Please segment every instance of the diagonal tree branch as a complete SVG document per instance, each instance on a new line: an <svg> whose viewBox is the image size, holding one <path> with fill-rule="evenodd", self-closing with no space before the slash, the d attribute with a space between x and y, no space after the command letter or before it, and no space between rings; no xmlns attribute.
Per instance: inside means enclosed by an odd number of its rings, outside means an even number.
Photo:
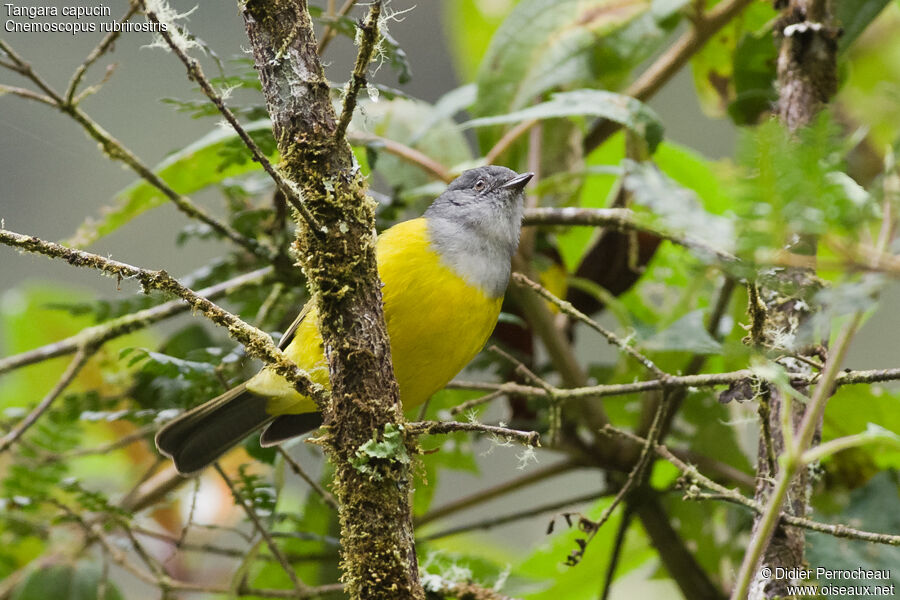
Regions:
<svg viewBox="0 0 900 600"><path fill-rule="evenodd" d="M145 289L156 289L178 296L192 308L202 313L213 322L226 328L230 336L243 344L249 354L266 362L280 375L293 384L297 390L324 405L327 393L305 373L284 356L269 336L181 284L164 271L151 271L51 242L44 241L38 238L0 229L0 243L33 253L64 260L74 266L92 268L121 279L136 279Z"/></svg>

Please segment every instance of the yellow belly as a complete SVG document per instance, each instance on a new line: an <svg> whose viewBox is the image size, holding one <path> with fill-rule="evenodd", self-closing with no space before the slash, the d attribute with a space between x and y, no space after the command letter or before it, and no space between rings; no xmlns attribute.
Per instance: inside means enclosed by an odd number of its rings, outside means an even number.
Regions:
<svg viewBox="0 0 900 600"><path fill-rule="evenodd" d="M384 232L378 239L376 253L379 274L383 284L384 313L390 341L394 370L404 408L409 409L421 404L453 378L481 349L494 329L503 298L490 298L480 288L470 285L442 264L430 247L425 219L420 218L398 224ZM313 307L298 327L293 340L285 350L287 356L310 374L316 382L328 386L328 370L318 329L319 312ZM287 382L266 367L248 382L247 389L270 398L267 409L273 414L302 413L318 410L313 402L295 391Z"/></svg>

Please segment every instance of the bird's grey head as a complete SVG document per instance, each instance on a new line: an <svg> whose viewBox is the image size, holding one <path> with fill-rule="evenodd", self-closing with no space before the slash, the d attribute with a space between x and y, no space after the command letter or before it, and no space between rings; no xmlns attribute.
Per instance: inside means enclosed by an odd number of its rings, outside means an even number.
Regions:
<svg viewBox="0 0 900 600"><path fill-rule="evenodd" d="M445 265L472 284L477 285L490 297L501 297L504 293L510 276L510 261L518 246L524 200L523 189L532 177L532 173L519 174L502 166L485 166L465 171L450 184L445 192L439 196L425 212L431 242Z"/></svg>

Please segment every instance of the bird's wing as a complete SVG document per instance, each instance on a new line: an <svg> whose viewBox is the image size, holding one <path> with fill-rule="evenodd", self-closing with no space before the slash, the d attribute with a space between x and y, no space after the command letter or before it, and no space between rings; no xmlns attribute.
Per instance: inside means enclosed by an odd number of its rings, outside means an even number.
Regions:
<svg viewBox="0 0 900 600"><path fill-rule="evenodd" d="M284 351L293 339L297 329L314 305L312 297L301 310L289 328L285 332L280 339L278 343L278 348L283 351Z"/></svg>

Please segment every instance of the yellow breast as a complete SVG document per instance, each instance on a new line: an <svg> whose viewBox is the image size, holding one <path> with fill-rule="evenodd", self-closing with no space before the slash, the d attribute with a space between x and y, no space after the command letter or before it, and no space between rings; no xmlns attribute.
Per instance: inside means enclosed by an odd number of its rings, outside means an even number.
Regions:
<svg viewBox="0 0 900 600"><path fill-rule="evenodd" d="M398 224L384 232L378 239L376 253L379 274L383 284L384 311L391 348L394 370L404 408L409 409L419 405L453 378L482 348L496 325L502 299L489 297L479 288L469 284L440 262L440 257L431 249L425 218L420 218ZM314 307L300 325L285 352L296 364L310 373L315 381L327 386L328 372L318 328L318 313ZM287 382L266 368L247 382L248 390L271 398L267 409L273 414L302 413L317 410L312 401L296 392Z"/></svg>

